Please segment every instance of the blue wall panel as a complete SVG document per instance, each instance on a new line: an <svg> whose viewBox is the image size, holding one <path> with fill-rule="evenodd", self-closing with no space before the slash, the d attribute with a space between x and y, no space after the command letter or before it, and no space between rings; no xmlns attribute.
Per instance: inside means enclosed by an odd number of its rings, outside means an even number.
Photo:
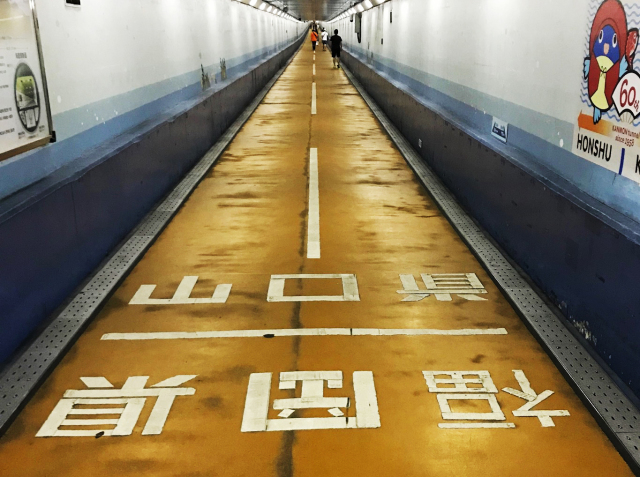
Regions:
<svg viewBox="0 0 640 477"><path fill-rule="evenodd" d="M640 397L640 294L636 291L640 279L640 224L621 216L565 182L562 188L543 174L523 168L517 158L524 153L509 146L498 145L478 135L462 121L454 122L435 108L426 107L427 102L392 83L355 57L345 52L344 61L398 128L455 194L460 202L491 234L558 306L570 320L581 323L583 333L596 351L636 395ZM423 148L418 147L418 139L423 140Z"/></svg>
<svg viewBox="0 0 640 477"><path fill-rule="evenodd" d="M45 304L52 301L58 302L70 293L74 286L83 276L87 261L78 243L74 216L68 212L74 208L74 201L71 187L67 185L52 192L45 201L38 202L21 213L10 218L0 226L0 276L4 277L0 289L0 352L5 358L51 309Z"/></svg>

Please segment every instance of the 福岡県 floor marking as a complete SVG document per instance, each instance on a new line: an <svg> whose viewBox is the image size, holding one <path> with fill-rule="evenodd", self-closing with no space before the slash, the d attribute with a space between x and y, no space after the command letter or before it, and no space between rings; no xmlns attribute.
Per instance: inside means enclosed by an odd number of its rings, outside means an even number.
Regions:
<svg viewBox="0 0 640 477"><path fill-rule="evenodd" d="M499 392L488 370L470 371L423 371L423 375L430 393L435 393L443 420L468 421L476 421L470 422L440 423L439 427L443 429L516 428L513 423L502 422L498 423L485 421L506 421L506 417L501 408L496 396ZM501 389L507 393L525 400L527 403L512 412L514 417L534 417L538 418L542 427L556 427L552 417L568 417L571 413L567 410L534 410L532 409L555 393L549 389L538 395L532 388L523 370L513 370L514 375L521 388L522 392L508 387ZM453 412L449 403L451 401L485 401L489 406L491 412Z"/></svg>
<svg viewBox="0 0 640 477"><path fill-rule="evenodd" d="M250 376L241 430L243 432L283 431L299 430L377 428L381 426L373 375L372 371L357 371L353 373L353 382L356 412L355 417L346 417L341 409L348 410L351 406L351 399L344 397L324 397L324 385L326 381L329 388L340 389L343 384L343 375L341 371L321 371L319 372L285 372L280 374L279 389L295 389L297 380L302 382L302 398L278 399L274 400L273 405L274 410L284 410L278 415L284 419L268 419L272 373L255 373ZM334 417L298 418L289 418L295 411L301 409L325 409Z"/></svg>
<svg viewBox="0 0 640 477"><path fill-rule="evenodd" d="M126 436L131 435L140 417L147 399L151 397L158 397L141 435L157 435L161 434L176 396L189 396L195 394L195 388L183 388L179 386L193 379L197 375L178 375L146 388L149 376L137 376L129 377L121 389L116 389L105 377L84 377L80 378L89 389L83 390L68 390L37 433L35 437L81 437ZM114 419L75 419L70 417L79 416L103 415L121 416ZM85 428L105 425L114 425L115 429L100 431ZM111 406L91 408L86 406ZM114 409L114 405L125 405ZM68 429L81 427L85 429Z"/></svg>

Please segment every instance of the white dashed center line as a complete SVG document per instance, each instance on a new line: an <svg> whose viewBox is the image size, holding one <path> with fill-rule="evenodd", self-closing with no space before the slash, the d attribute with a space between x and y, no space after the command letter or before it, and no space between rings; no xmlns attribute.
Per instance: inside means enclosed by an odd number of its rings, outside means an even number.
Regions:
<svg viewBox="0 0 640 477"><path fill-rule="evenodd" d="M307 254L307 258L312 259L319 259L321 256L320 250L319 199L318 159L318 153L317 148L310 148L309 192L308 233Z"/></svg>

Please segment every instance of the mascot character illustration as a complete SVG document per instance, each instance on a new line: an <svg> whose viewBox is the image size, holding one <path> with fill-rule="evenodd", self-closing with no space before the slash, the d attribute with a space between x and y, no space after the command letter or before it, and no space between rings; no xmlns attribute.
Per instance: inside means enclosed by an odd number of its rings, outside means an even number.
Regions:
<svg viewBox="0 0 640 477"><path fill-rule="evenodd" d="M628 29L627 20L624 8L619 0L605 0L601 5L596 13L590 33L589 56L584 62L584 77L588 83L588 91L591 102L594 108L593 124L599 123L602 113L610 109L613 103L613 93L621 77L632 67L638 43L638 29Z"/></svg>

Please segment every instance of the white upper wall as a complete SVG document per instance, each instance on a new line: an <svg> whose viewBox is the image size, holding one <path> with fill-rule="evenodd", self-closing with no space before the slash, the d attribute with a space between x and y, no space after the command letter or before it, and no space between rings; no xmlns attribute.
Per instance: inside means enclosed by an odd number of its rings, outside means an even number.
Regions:
<svg viewBox="0 0 640 477"><path fill-rule="evenodd" d="M451 82L568 122L574 122L576 117L576 99L579 95L580 77L587 24L588 0L394 0L363 13L363 42L359 46L366 50L369 43L373 53ZM345 32L340 34L348 43L357 44L352 23L347 20L339 23ZM476 107L473 96L460 99ZM388 20L393 9L393 24ZM384 45L380 45L380 38L384 38Z"/></svg>
<svg viewBox="0 0 640 477"><path fill-rule="evenodd" d="M65 6L64 1L36 0L54 123L56 115L187 74L197 72L201 64L219 71L219 58L226 58L228 68L230 60L248 58L251 54L295 38L302 30L302 24L228 0L85 0L80 7ZM160 88L144 101L166 94L166 88ZM192 85L197 75L184 80Z"/></svg>

